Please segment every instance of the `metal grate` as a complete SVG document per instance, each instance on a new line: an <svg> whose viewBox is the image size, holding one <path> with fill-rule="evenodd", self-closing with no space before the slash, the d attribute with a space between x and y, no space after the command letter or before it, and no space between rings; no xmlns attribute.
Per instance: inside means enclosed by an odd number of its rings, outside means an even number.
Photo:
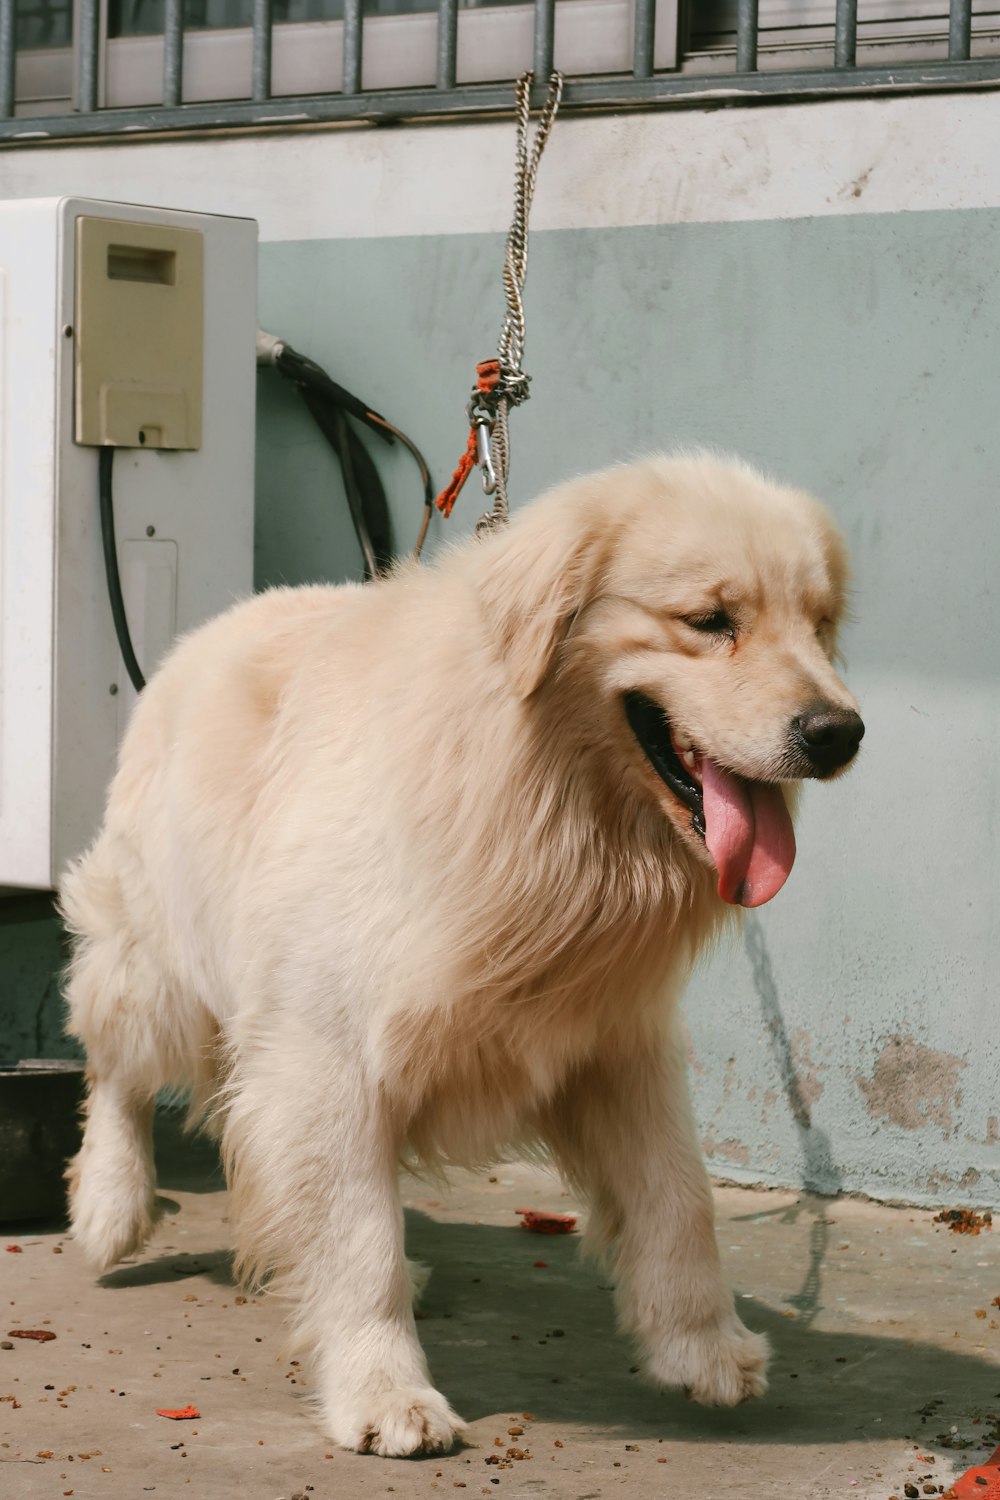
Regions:
<svg viewBox="0 0 1000 1500"><path fill-rule="evenodd" d="M274 92L275 0L248 0L241 8L253 27L226 33L249 41L249 87L241 98L185 100L185 59L199 26L191 0L162 0L162 86L159 103L109 105L105 97L107 40L101 0L75 0L72 42L72 102L18 108L16 90L19 67L17 25L26 14L25 0L0 0L0 145L29 144L52 139L347 121L376 121L510 113L512 101L510 81L462 82L458 77L460 0L426 0L423 10L437 13L434 82L409 87L364 87L367 0L342 0L340 77L330 78L329 92ZM673 26L669 67L657 66L657 0L631 0L623 15L630 30L631 69L567 76L563 108L627 108L814 98L839 93L919 92L1000 85L1000 6L988 15L987 45L973 55L974 0L942 0L936 11L937 29L924 27L901 56L868 48L868 60L859 63L859 0L829 0L829 23L821 44L774 42L775 26L763 27L759 0L730 0L729 13L735 12L734 44L720 49L683 47L699 4L673 0L658 12ZM533 0L533 56L535 76L543 80L560 61L556 44L556 0ZM572 22L567 0L559 6L559 24Z"/></svg>

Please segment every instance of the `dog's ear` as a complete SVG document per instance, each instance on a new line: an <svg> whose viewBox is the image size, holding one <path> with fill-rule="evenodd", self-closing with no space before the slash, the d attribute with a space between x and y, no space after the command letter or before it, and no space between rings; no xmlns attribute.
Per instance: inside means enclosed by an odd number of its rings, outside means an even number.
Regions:
<svg viewBox="0 0 1000 1500"><path fill-rule="evenodd" d="M541 686L554 664L556 654L576 615L594 595L599 570L598 549L593 536L584 531L567 532L559 525L544 533L540 528L514 525L492 552L479 592L488 631L502 658L519 698L528 698Z"/></svg>

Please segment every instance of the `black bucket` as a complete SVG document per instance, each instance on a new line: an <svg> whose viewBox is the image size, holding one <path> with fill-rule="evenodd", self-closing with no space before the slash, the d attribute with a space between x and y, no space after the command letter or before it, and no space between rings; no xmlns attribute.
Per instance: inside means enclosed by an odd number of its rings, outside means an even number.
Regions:
<svg viewBox="0 0 1000 1500"><path fill-rule="evenodd" d="M63 1175L67 1161L79 1150L82 1136L81 1107L85 1091L83 1062L33 1059L14 1063L0 1063L0 1222L61 1217L66 1211L66 1186Z"/></svg>

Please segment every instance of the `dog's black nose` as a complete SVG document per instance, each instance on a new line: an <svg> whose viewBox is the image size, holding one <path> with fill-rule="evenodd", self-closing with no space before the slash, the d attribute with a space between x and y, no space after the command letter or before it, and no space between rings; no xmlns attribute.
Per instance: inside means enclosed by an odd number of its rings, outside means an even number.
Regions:
<svg viewBox="0 0 1000 1500"><path fill-rule="evenodd" d="M818 706L805 712L793 721L793 732L800 748L807 755L814 772L820 775L829 774L845 765L855 756L866 727L857 712L847 709Z"/></svg>

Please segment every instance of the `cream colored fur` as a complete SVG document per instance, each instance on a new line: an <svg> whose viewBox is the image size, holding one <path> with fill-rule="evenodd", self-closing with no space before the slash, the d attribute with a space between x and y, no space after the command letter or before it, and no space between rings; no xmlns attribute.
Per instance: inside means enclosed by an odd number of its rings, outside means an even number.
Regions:
<svg viewBox="0 0 1000 1500"><path fill-rule="evenodd" d="M746 468L698 455L615 469L563 487L520 512L504 535L461 544L372 586L277 590L245 602L182 642L144 692L127 735L100 838L66 877L61 901L77 940L68 993L72 1029L88 1050L91 1092L85 1142L71 1173L74 1233L99 1271L143 1245L155 1218L150 1116L157 1089L185 1085L221 1129L240 1274L270 1278L289 1300L294 1338L311 1358L323 1430L346 1447L399 1455L450 1447L463 1424L432 1385L413 1319L396 1170L407 1153L428 1164L486 1161L513 1146L544 1147L591 1203L590 1240L613 1264L620 1315L655 1380L725 1405L764 1391L767 1343L740 1323L718 1266L711 1195L692 1120L674 1007L692 960L731 911L717 898L712 864L683 809L653 773L625 721L621 694L631 687L655 695L696 744L746 776L776 777L789 717L807 697L853 703L830 664L845 582L843 548L824 510L807 496L773 487ZM753 619L740 653L722 649L682 623L721 590Z"/></svg>

